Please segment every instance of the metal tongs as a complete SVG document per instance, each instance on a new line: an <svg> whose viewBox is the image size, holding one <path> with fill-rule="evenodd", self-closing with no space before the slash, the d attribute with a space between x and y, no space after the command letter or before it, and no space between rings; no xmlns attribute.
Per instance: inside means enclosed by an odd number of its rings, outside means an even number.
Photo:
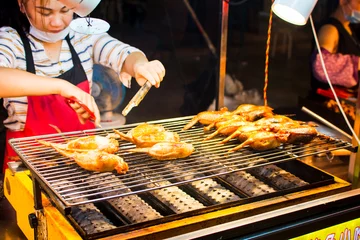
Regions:
<svg viewBox="0 0 360 240"><path fill-rule="evenodd" d="M92 111L81 101L75 97L74 96L70 96L72 97L67 98L68 103L72 104L76 102L78 104L87 112L88 112L90 116L89 120L93 121L94 123L96 119L96 117L93 111ZM103 127L99 124L96 125L101 128Z"/></svg>
<svg viewBox="0 0 360 240"><path fill-rule="evenodd" d="M146 81L144 85L143 85L129 102L125 108L123 109L122 114L123 116L127 116L129 112L141 102L152 86L152 84L148 81Z"/></svg>

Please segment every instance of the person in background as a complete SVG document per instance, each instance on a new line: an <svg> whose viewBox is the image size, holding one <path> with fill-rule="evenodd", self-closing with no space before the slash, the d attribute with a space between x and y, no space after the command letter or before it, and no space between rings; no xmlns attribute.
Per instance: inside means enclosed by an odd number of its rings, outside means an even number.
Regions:
<svg viewBox="0 0 360 240"><path fill-rule="evenodd" d="M112 68L118 75L120 80L126 87L130 87L133 76L141 87L147 80L157 88L165 75L164 65L156 60L150 62L140 50L110 36L106 33L95 35L88 35L75 32L68 27L73 18L74 12L56 0L6 0L1 10L0 47L0 96L7 114L3 123L6 130L6 139L55 133L59 130L62 132L75 131L94 128L100 122L100 114L94 99L91 95L93 64L100 64ZM8 162L17 158L16 154L7 142L3 166L5 170ZM76 103L67 102L68 97L75 97L87 106L96 116L95 122L90 121L90 115L85 109Z"/></svg>
<svg viewBox="0 0 360 240"><path fill-rule="evenodd" d="M330 2L329 1L329 6L334 6L334 10L331 12L330 16L321 26L317 34L318 34L319 43L329 77L334 87L339 91L350 97L355 96L358 87L360 63L359 59L360 55L360 43L357 34L358 23L360 23L360 0L335 0ZM322 67L319 54L316 48L315 48L311 58L312 82L312 96L318 99L324 100L325 99L317 94L318 89L329 90L329 85L325 77L324 71Z"/></svg>

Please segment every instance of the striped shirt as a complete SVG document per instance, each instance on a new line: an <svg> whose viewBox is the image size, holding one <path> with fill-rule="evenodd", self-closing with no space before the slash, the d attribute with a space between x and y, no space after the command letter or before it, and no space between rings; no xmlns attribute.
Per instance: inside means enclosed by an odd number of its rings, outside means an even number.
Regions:
<svg viewBox="0 0 360 240"><path fill-rule="evenodd" d="M79 57L86 74L91 88L92 82L93 64L100 64L112 68L119 76L119 78L125 86L130 87L131 83L131 76L120 71L125 60L128 55L133 52L141 52L140 50L122 42L112 37L106 33L95 35L87 35L78 33L70 30L69 36L72 44ZM36 74L43 76L56 77L69 70L73 67L70 49L66 41L62 42L61 52L58 62L52 62L46 55L44 47L40 41L30 35L28 35L35 65ZM23 44L16 30L9 27L2 27L0 30L0 66L16 69L26 70L26 65L25 54ZM15 98L4 98L4 107L7 109L9 117L4 121L4 125L9 129L15 131L22 131L25 126L28 106L27 97L17 97Z"/></svg>

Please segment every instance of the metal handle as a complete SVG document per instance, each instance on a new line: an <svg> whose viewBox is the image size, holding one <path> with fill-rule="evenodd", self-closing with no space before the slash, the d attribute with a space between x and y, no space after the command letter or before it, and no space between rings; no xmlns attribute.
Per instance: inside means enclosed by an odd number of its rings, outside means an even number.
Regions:
<svg viewBox="0 0 360 240"><path fill-rule="evenodd" d="M152 84L148 81L146 81L144 85L143 85L129 102L127 106L126 106L122 112L122 115L125 116L130 112L132 108L138 106L138 105L143 99L148 92L152 86Z"/></svg>
<svg viewBox="0 0 360 240"><path fill-rule="evenodd" d="M325 119L316 114L307 108L303 106L301 110L307 113L320 121L324 124L333 129L337 131L343 135L350 139L352 139L352 136L347 133Z"/></svg>

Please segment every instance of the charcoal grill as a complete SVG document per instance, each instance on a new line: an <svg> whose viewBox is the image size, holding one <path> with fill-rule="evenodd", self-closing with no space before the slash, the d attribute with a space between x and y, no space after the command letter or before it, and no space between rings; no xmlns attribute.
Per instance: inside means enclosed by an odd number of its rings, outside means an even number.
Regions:
<svg viewBox="0 0 360 240"><path fill-rule="evenodd" d="M186 131L181 130L192 117L182 117L149 122L163 125L167 130L177 132L182 140L193 144L195 148L194 154L186 158L170 161L157 161L145 154L128 152L127 150L135 147L133 144L120 140L120 149L117 153L129 164L129 172L123 175L111 172L105 173L90 172L81 168L72 160L62 156L51 148L40 145L36 140L44 140L59 143L63 143L75 138L91 135L99 135L104 136L114 133L113 129L100 129L15 139L9 140L12 146L31 173L33 181L35 209L42 209L41 189L57 208L74 227L83 238L92 239L135 230L205 214L224 209L232 208L294 193L323 187L329 191L339 191L344 187L348 188L351 184L343 183L336 187L337 183L333 176L305 164L297 159L318 154L329 153L337 149L347 149L355 151L350 143L339 139L328 137L320 137L305 145L285 145L272 150L259 152L246 148L233 152L228 151L240 143L235 139L226 144L218 144L223 138L219 136L207 141L203 141L210 132L204 132L202 126L198 125ZM139 124L132 124L115 128L125 133ZM88 220L85 225L84 218ZM321 195L320 191L315 194Z"/></svg>

